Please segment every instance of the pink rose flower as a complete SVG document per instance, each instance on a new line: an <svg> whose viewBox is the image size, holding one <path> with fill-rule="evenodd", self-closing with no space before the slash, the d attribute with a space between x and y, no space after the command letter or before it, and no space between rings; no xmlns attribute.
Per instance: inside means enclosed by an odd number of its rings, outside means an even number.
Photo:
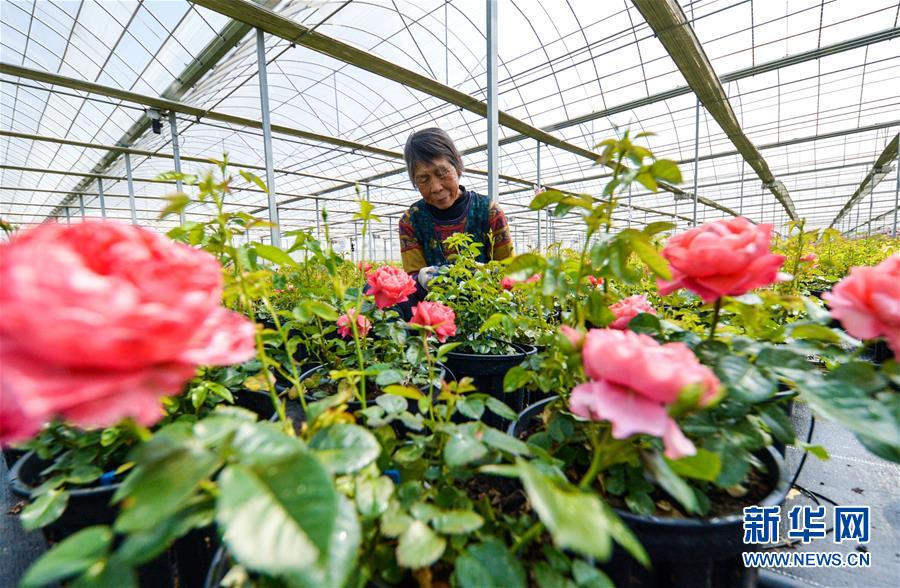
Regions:
<svg viewBox="0 0 900 588"><path fill-rule="evenodd" d="M817 256L813 253L811 253L803 257L799 260L802 262L810 263L815 264L816 260L817 262Z"/></svg>
<svg viewBox="0 0 900 588"><path fill-rule="evenodd" d="M337 331L340 336L344 338L352 338L353 334L351 324L356 313L356 309L349 309L346 313L338 318L337 323L338 328ZM356 317L356 323L359 336L365 337L371 329L372 325L368 318L365 315L361 314Z"/></svg>
<svg viewBox="0 0 900 588"><path fill-rule="evenodd" d="M455 336L457 329L455 323L455 313L451 308L443 304L436 302L422 301L412 308L413 313L410 323L419 325L432 327L439 342L443 343L450 337Z"/></svg>
<svg viewBox="0 0 900 588"><path fill-rule="evenodd" d="M645 295L634 295L617 302L610 306L610 311L616 316L616 320L607 326L610 328L622 330L626 329L630 321L639 314L646 313L656 315L656 311L649 302Z"/></svg>
<svg viewBox="0 0 900 588"><path fill-rule="evenodd" d="M835 286L832 291L822 295L831 309L831 316L840 321L848 333L861 339L867 339L884 336L896 356L900 355L900 255L895 254L874 267L853 267L848 275Z"/></svg>
<svg viewBox="0 0 900 588"><path fill-rule="evenodd" d="M721 385L718 379L710 369L700 364L693 352L684 343L670 343L662 345L648 335L635 333L629 330L593 329L587 332L583 349L583 363L586 374L592 379L609 381L661 403L668 404L674 402L684 388L693 385L701 386L701 405L707 405L718 397Z"/></svg>
<svg viewBox="0 0 900 588"><path fill-rule="evenodd" d="M672 237L662 252L663 256L669 261L673 277L672 281L658 280L660 295L666 295L680 288L691 290L706 302L711 302L723 296L738 296L754 289L772 284L780 279L779 270L786 258L770 253L772 225L766 224L754 225L743 216L709 223Z"/></svg>
<svg viewBox="0 0 900 588"><path fill-rule="evenodd" d="M598 287L602 285L603 283L603 278L599 278L592 275L588 275L587 278L588 282L594 287Z"/></svg>
<svg viewBox="0 0 900 588"><path fill-rule="evenodd" d="M572 413L586 419L609 421L612 425L612 437L618 439L624 439L636 434L646 434L663 438L665 456L671 459L675 459L696 454L696 449L692 442L685 437L675 421L667 413L665 406L607 381L590 381L574 387L570 399L570 409Z"/></svg>
<svg viewBox="0 0 900 588"><path fill-rule="evenodd" d="M505 290L512 290L515 285L520 284L526 284L539 282L542 278L541 274L534 274L523 281L519 281L515 280L510 277L504 277L501 281L501 287Z"/></svg>
<svg viewBox="0 0 900 588"><path fill-rule="evenodd" d="M698 386L701 394L699 405L709 405L719 394L721 385L712 371L700 364L689 348L680 342L661 345L649 336L625 330L593 329L587 333L582 352L585 372L592 380L574 387L570 399L570 411L586 419L609 421L612 425L612 436L620 440L639 433L662 437L665 447L665 455L672 459L695 454L695 448L667 413L667 406L675 401L687 386Z"/></svg>
<svg viewBox="0 0 900 588"><path fill-rule="evenodd" d="M43 224L0 246L0 341L0 395L0 441L9 442L26 438L42 424L60 416L82 427L108 426L129 415L145 426L155 423L163 414L159 397L180 393L184 383L194 375L197 365L224 365L243 362L255 353L255 325L246 318L221 306L223 283L221 267L212 255L140 228L112 222L90 221L72 225ZM22 424L11 423L11 413L21 414Z"/></svg>
<svg viewBox="0 0 900 588"><path fill-rule="evenodd" d="M561 325L559 328L560 332L566 337L573 347L577 349L581 347L584 339L584 334L571 326L565 325Z"/></svg>
<svg viewBox="0 0 900 588"><path fill-rule="evenodd" d="M390 307L407 300L409 295L416 291L415 281L402 269L392 266L385 265L378 268L374 271L367 275L367 282L370 287L368 293L374 295L377 307L382 309Z"/></svg>
<svg viewBox="0 0 900 588"><path fill-rule="evenodd" d="M371 263L365 262L367 263L359 262L358 261L357 266L363 273L368 274L369 272L372 268L373 267Z"/></svg>

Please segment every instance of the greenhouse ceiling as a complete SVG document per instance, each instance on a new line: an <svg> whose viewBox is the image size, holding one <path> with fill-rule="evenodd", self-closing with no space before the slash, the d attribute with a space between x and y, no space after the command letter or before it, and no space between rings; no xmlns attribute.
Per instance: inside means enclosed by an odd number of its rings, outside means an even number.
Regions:
<svg viewBox="0 0 900 588"><path fill-rule="evenodd" d="M261 89L267 94L271 120L272 184L282 231L321 228L317 211L328 209L332 236L341 241L355 235L356 199L369 198L384 221L374 228L374 251L389 258L396 249L395 221L418 196L406 174L401 151L410 131L434 125L448 130L463 152L467 169L463 184L484 193L488 186L488 20L485 0L210 1L148 0L135 1L1 0L0 217L20 226L103 214L167 231L179 218L158 219L176 185L156 177L175 168L173 128L182 171L201 174L226 152L232 166L267 178ZM655 133L645 140L657 156L679 161L685 181L653 193L637 189L623 198L615 216L620 226L672 219L682 227L738 213L786 232L790 218L806 219L808 227L834 227L849 233L890 232L896 227L900 117L900 2L883 0L698 0L693 2L669 0L498 0L496 28L499 196L519 247L565 240L578 237L563 218L549 222L527 207L536 183L599 196L609 176L594 160L596 143L627 129ZM267 217L269 194L238 176L229 207ZM199 203L187 208L186 220L206 219L212 209ZM259 37L264 40L266 84L260 84Z"/></svg>

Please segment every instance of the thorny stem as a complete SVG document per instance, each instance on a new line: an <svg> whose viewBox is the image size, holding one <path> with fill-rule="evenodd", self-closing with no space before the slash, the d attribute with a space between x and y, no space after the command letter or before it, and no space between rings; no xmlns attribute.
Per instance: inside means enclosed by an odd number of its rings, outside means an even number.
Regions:
<svg viewBox="0 0 900 588"><path fill-rule="evenodd" d="M428 399L429 413L432 424L432 428L434 428L435 424L434 408L431 396L431 389L434 379L433 359L429 351L428 340L428 330L424 328L422 330L422 339L428 372L428 383L425 394L429 395Z"/></svg>
<svg viewBox="0 0 900 588"><path fill-rule="evenodd" d="M267 296L263 296L262 300L269 313L272 317L287 355L290 367L290 382L299 392L300 387L298 370L293 355L289 351L287 333L282 326L278 317ZM303 394L298 395L305 415L307 411L306 401Z"/></svg>

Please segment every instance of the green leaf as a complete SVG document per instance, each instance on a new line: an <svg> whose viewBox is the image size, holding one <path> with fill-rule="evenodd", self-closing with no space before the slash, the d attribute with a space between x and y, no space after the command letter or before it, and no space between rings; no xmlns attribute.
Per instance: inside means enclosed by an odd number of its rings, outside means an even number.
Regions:
<svg viewBox="0 0 900 588"><path fill-rule="evenodd" d="M224 541L240 563L253 570L276 576L307 572L319 566L326 558L338 515L338 495L324 466L310 453L298 453L285 460L254 468L239 464L228 465L219 476L220 491L215 519L223 533Z"/></svg>
<svg viewBox="0 0 900 588"><path fill-rule="evenodd" d="M479 327L478 333L483 333L500 325L503 321L508 319L507 315L503 313L495 313L488 317L484 322L480 328Z"/></svg>
<svg viewBox="0 0 900 588"><path fill-rule="evenodd" d="M830 459L829 453L823 446L819 445L808 444L804 442L800 442L798 445L803 449L814 455L817 458L824 461Z"/></svg>
<svg viewBox="0 0 900 588"><path fill-rule="evenodd" d="M405 398L400 396L389 394L384 394L378 397L377 397L375 401L378 406L384 409L387 414L398 414L408 409L408 400Z"/></svg>
<svg viewBox="0 0 900 588"><path fill-rule="evenodd" d="M663 232L670 231L677 227L674 223L663 221L658 221L656 222L652 222L645 226L642 231L646 236L652 236Z"/></svg>
<svg viewBox="0 0 900 588"><path fill-rule="evenodd" d="M622 234L627 234L627 238L632 248L652 272L656 276L665 280L672 280L672 275L667 261L657 250L646 234L632 229L626 229Z"/></svg>
<svg viewBox="0 0 900 588"><path fill-rule="evenodd" d="M318 431L310 442L310 446L330 471L337 474L345 474L357 471L373 462L380 453L381 447L374 435L363 427L351 424L337 424Z"/></svg>
<svg viewBox="0 0 900 588"><path fill-rule="evenodd" d="M743 402L755 403L769 398L777 392L777 383L768 378L754 365L741 356L735 355L725 355L720 357L715 367L715 372L728 389L729 395Z"/></svg>
<svg viewBox="0 0 900 588"><path fill-rule="evenodd" d="M395 395L410 399L417 400L424 398L424 394L419 390L413 387L398 385L389 385L384 388L384 392L387 394Z"/></svg>
<svg viewBox="0 0 900 588"><path fill-rule="evenodd" d="M561 201L567 197L567 195L555 189L548 189L538 194L537 194L529 204L529 208L533 210L538 210Z"/></svg>
<svg viewBox="0 0 900 588"><path fill-rule="evenodd" d="M106 526L93 526L81 530L62 541L43 555L29 568L22 581L21 588L27 588L44 586L82 573L101 560L106 556L112 544L113 535L110 528Z"/></svg>
<svg viewBox="0 0 900 588"><path fill-rule="evenodd" d="M674 498L690 513L699 514L699 505L695 494L691 487L674 472L660 453L644 453L644 463L648 470L664 490Z"/></svg>
<svg viewBox="0 0 900 588"><path fill-rule="evenodd" d="M650 172L656 179L678 184L682 182L682 176L678 165L673 161L666 159L660 159L651 164L650 168Z"/></svg>
<svg viewBox="0 0 900 588"><path fill-rule="evenodd" d="M489 410L502 418L512 421L516 420L518 416L516 412L499 399L492 397L486 397L486 405Z"/></svg>
<svg viewBox="0 0 900 588"><path fill-rule="evenodd" d="M605 518L606 524L610 533L617 543L621 546L637 561L646 568L650 568L651 564L649 556L632 531L621 519L607 504L602 503L602 513Z"/></svg>
<svg viewBox="0 0 900 588"><path fill-rule="evenodd" d="M277 247L257 242L253 242L253 246L259 256L279 265L295 267L299 267L299 264L291 258L289 254Z"/></svg>
<svg viewBox="0 0 900 588"><path fill-rule="evenodd" d="M179 510L201 482L210 477L221 465L219 458L201 447L186 444L179 447L162 459L139 465L130 475L114 497L115 502L127 497L122 503L122 508L114 526L118 532L133 532L152 528L161 519Z"/></svg>
<svg viewBox="0 0 900 588"><path fill-rule="evenodd" d="M791 419L781 407L773 404L770 404L759 407L758 412L760 417L768 428L775 439L785 444L790 444L794 442L795 436L794 428Z"/></svg>
<svg viewBox="0 0 900 588"><path fill-rule="evenodd" d="M489 427L485 427L482 438L482 440L485 444L494 449L518 456L525 456L531 453L526 443L502 431Z"/></svg>
<svg viewBox="0 0 900 588"><path fill-rule="evenodd" d="M550 565L543 561L539 561L534 565L533 570L534 577L537 584L538 588L575 588L571 581L567 580L561 573L553 569Z"/></svg>
<svg viewBox="0 0 900 588"><path fill-rule="evenodd" d="M72 582L70 588L140 588L137 574L133 568L115 556L89 568L86 573Z"/></svg>
<svg viewBox="0 0 900 588"><path fill-rule="evenodd" d="M479 420L483 414L485 409L485 404L483 398L463 397L456 405L457 410L463 415L475 420Z"/></svg>
<svg viewBox="0 0 900 588"><path fill-rule="evenodd" d="M396 551L397 561L401 566L414 569L430 566L441 557L446 547L446 540L436 534L422 521L414 520L400 537Z"/></svg>
<svg viewBox="0 0 900 588"><path fill-rule="evenodd" d="M169 195L163 198L169 202L160 213L158 218L163 219L170 215L179 213L184 210L187 205L190 204L190 199L186 194L180 193Z"/></svg>
<svg viewBox="0 0 900 588"><path fill-rule="evenodd" d="M356 486L354 494L355 502L358 510L363 517L370 519L376 518L387 510L390 502L390 499L394 492L394 485L391 479L385 476L381 476L374 479L358 478L356 482Z"/></svg>
<svg viewBox="0 0 900 588"><path fill-rule="evenodd" d="M562 485L522 459L518 459L517 464L522 482L533 508L549 531L556 545L561 549L568 549L587 556L604 560L609 557L611 550L611 537L600 499L594 494L585 493L573 487Z"/></svg>
<svg viewBox="0 0 900 588"><path fill-rule="evenodd" d="M288 574L290 580L289 584L301 588L319 588L325 586L342 586L346 585L348 577L354 570L359 547L361 540L361 529L352 503L344 495L337 494L338 508L334 527L329 540L327 557L323 558L318 566L301 570Z"/></svg>
<svg viewBox="0 0 900 588"><path fill-rule="evenodd" d="M20 522L25 529L30 531L44 526L58 519L66 509L68 504L69 493L64 490L56 489L52 489L43 494L23 509L20 515Z"/></svg>
<svg viewBox="0 0 900 588"><path fill-rule="evenodd" d="M827 342L837 344L841 342L841 339L837 332L823 325L811 324L802 324L794 327L790 332L791 336L797 339L803 339Z"/></svg>
<svg viewBox="0 0 900 588"><path fill-rule="evenodd" d="M513 392L519 390L532 379L532 372L526 367L522 365L518 365L512 367L504 376L503 384L504 392Z"/></svg>
<svg viewBox="0 0 900 588"><path fill-rule="evenodd" d="M493 537L487 537L482 543L469 545L465 552L457 558L454 573L455 584L462 588L526 588L526 575L521 563L507 548L502 542Z"/></svg>
<svg viewBox="0 0 900 588"><path fill-rule="evenodd" d="M453 428L448 441L444 448L443 454L445 462L452 467L461 466L478 460L484 457L488 454L488 450L485 444L475 438L474 429L468 425L464 425ZM478 426L481 423L471 423Z"/></svg>
<svg viewBox="0 0 900 588"><path fill-rule="evenodd" d="M394 369L389 369L379 372L376 378L376 386L383 388L392 384L397 384L403 381L405 375L400 370Z"/></svg>
<svg viewBox="0 0 900 588"><path fill-rule="evenodd" d="M702 448L698 448L696 454L692 456L683 457L677 460L672 460L666 459L666 461L673 472L679 476L708 481L714 481L718 476L721 469L721 460L718 454L712 452Z"/></svg>
<svg viewBox="0 0 900 588"><path fill-rule="evenodd" d="M305 300L302 304L305 308L317 316L326 321L333 322L338 320L339 316L337 310L332 306L324 302L316 300Z"/></svg>
<svg viewBox="0 0 900 588"><path fill-rule="evenodd" d="M506 268L506 275L514 280L521 281L526 279L535 274L542 272L546 266L546 261L544 257L540 255L532 253L525 253L514 258Z"/></svg>
<svg viewBox="0 0 900 588"><path fill-rule="evenodd" d="M443 510L429 521L436 531L447 534L461 534L473 532L478 529L483 525L484 521L482 517L473 511L461 510Z"/></svg>
<svg viewBox="0 0 900 588"><path fill-rule="evenodd" d="M257 176L251 172L240 170L240 175L249 183L253 183L262 191L267 193L268 190L264 182Z"/></svg>
<svg viewBox="0 0 900 588"><path fill-rule="evenodd" d="M615 588L614 584L605 573L593 566L581 560L577 560L573 563L572 570L572 576L579 588Z"/></svg>

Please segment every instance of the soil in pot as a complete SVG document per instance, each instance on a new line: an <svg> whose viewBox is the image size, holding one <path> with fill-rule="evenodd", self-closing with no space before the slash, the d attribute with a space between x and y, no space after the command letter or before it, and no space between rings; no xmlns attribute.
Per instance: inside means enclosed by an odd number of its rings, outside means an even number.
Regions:
<svg viewBox="0 0 900 588"><path fill-rule="evenodd" d="M755 585L758 570L744 567L741 552L753 550L753 545L743 545L742 508L750 505L773 506L783 504L789 487L788 474L781 455L771 448L756 454L767 469L754 473L745 484L749 492L738 500L723 492L710 494L715 515L707 518L688 518L676 508L677 502L661 492L653 500L664 500L673 507L664 517L636 515L622 508L616 508L617 513L635 534L648 553L654 566L648 571L617 546L610 562L602 566L617 587L630 587L741 588ZM539 417L552 398L530 407L521 413L519 420L510 427L509 433L518 438L525 438L540 426ZM608 501L614 506L621 506L615 496Z"/></svg>

